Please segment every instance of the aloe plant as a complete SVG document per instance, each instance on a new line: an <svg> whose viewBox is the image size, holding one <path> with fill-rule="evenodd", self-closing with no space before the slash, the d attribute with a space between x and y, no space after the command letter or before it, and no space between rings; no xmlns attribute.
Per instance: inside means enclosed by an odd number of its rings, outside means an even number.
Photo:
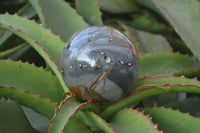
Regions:
<svg viewBox="0 0 200 133"><path fill-rule="evenodd" d="M192 133L200 131L199 123L200 125L199 115L200 109L199 104L200 100L199 96L200 92L200 47L199 42L200 30L200 2L197 0L167 0L163 1L157 0L73 0L34 0L24 1L22 0L17 3L8 3L4 0L0 4L3 10L0 15L0 113L0 131L5 133L16 132L22 133L33 132L47 132L52 133L71 132L90 133L95 132L118 133L125 132L130 133L134 132L141 133L157 132L184 133ZM109 103L96 103L92 101L83 101L79 99L73 94L71 94L63 79L59 68L60 61L60 57L67 40L76 32L91 25L107 25L118 29L130 38L136 46L139 53L139 68L138 79L130 92L123 98L117 101Z"/></svg>

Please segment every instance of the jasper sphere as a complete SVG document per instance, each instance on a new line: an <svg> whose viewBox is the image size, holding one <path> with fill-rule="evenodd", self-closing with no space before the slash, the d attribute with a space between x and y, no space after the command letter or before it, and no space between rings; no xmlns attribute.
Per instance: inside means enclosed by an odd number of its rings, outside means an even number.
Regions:
<svg viewBox="0 0 200 133"><path fill-rule="evenodd" d="M133 86L137 78L138 68L139 63L138 60L138 56L134 45L127 37L117 30L113 28L105 26L93 26L82 30L76 33L70 38L65 47L61 56L60 65L64 80L66 84L75 95L85 100L91 99L98 102L105 101L115 101L123 97Z"/></svg>

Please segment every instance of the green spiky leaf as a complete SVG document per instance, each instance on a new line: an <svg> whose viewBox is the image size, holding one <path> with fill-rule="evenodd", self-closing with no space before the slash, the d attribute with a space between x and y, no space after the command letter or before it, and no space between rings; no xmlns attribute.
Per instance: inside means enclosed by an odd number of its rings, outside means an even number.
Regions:
<svg viewBox="0 0 200 133"><path fill-rule="evenodd" d="M114 133L116 132L115 129L114 129L104 120L96 114L92 112L88 111L79 111L77 115L77 117L79 117L81 121L87 125L93 132L103 132L110 133Z"/></svg>
<svg viewBox="0 0 200 133"><path fill-rule="evenodd" d="M24 113L20 106L15 102L10 100L1 99L0 102L0 128L2 133L9 133L13 132L20 133L36 133L36 131L31 126Z"/></svg>
<svg viewBox="0 0 200 133"><path fill-rule="evenodd" d="M129 105L132 104L134 105L143 99L147 97L157 95L157 94L170 93L168 92L174 93L183 92L200 94L200 83L198 80L194 79L188 79L183 77L163 76L157 76L155 77L147 76L145 77L137 80L134 86L134 90L129 93L130 94L123 99L122 99L117 102L110 105L99 115L107 120L108 119L120 109Z"/></svg>
<svg viewBox="0 0 200 133"><path fill-rule="evenodd" d="M138 77L140 78L146 75L156 76L157 75L168 75L179 71L183 69L195 68L199 68L200 66L200 62L188 56L179 54L177 53L152 53L142 56L140 56L139 61L140 61L139 72L139 73ZM148 69L147 67L148 65Z"/></svg>
<svg viewBox="0 0 200 133"><path fill-rule="evenodd" d="M103 25L103 23L101 17L101 13L98 5L97 0L76 0L76 7L79 14L82 15L86 22L87 22L91 25Z"/></svg>
<svg viewBox="0 0 200 133"><path fill-rule="evenodd" d="M151 10L155 10L154 11L159 13L160 14L161 14L160 10L157 8L151 0L136 0L137 3L143 6L150 8Z"/></svg>
<svg viewBox="0 0 200 133"><path fill-rule="evenodd" d="M109 123L117 132L118 133L131 133L135 132L140 133L158 133L161 131L158 131L157 126L158 125L153 124L153 123L150 117L146 115L143 114L143 112L138 112L140 111L136 110L126 108L121 110L116 114L115 114L113 118L112 118L110 123Z"/></svg>
<svg viewBox="0 0 200 133"><path fill-rule="evenodd" d="M12 48L9 49L2 52L0 52L0 58L7 56L14 53L19 50L25 47L26 46L28 45L26 43L22 43L24 44L21 44Z"/></svg>
<svg viewBox="0 0 200 133"><path fill-rule="evenodd" d="M63 96L64 91L63 91L62 87L59 82L55 75L54 75L50 72L47 71L43 69L27 63L17 62L9 60L0 60L0 68L1 66L0 73L0 86L12 87L23 90L26 90L33 94L40 95L45 98L51 99L56 102L61 102L64 98L64 94ZM37 79L39 78L40 80Z"/></svg>
<svg viewBox="0 0 200 133"><path fill-rule="evenodd" d="M191 50L196 57L200 60L200 51L199 53L200 46L199 44L200 40L199 35L200 37L200 30L199 32L200 25L199 20L200 22L200 15L199 17L200 7L200 2L197 0L189 0L191 1L185 0L162 0L164 1L156 0L151 0L157 7L161 12L163 15L169 22L174 28L175 30Z"/></svg>
<svg viewBox="0 0 200 133"><path fill-rule="evenodd" d="M36 10L39 15L40 19L47 27L51 28L54 33L61 36L62 40L67 41L69 38L71 36L76 32L88 26L88 24L84 22L84 21L74 9L68 3L63 0L50 0L52 1L46 0L29 0Z"/></svg>
<svg viewBox="0 0 200 133"><path fill-rule="evenodd" d="M121 14L119 13L124 13L137 12L139 9L136 3L132 0L98 0L99 3L101 8L102 9L110 13Z"/></svg>
<svg viewBox="0 0 200 133"><path fill-rule="evenodd" d="M52 120L51 121L51 125L49 129L49 132L51 133L58 132L58 133L63 131L64 130L66 132L72 130L72 127L70 127L71 123L70 121L72 120L73 122L75 121L71 119L76 119L73 117L77 117L75 115L79 110L83 110L87 109L90 110L90 109L94 110L95 109L92 105L88 104L91 102L89 101L85 103L81 103L74 97L70 97L68 98L67 98L62 102L61 103L58 109L57 109L55 114ZM83 124L79 122L80 126L79 128L82 128ZM79 126L78 124L77 126Z"/></svg>
<svg viewBox="0 0 200 133"><path fill-rule="evenodd" d="M195 78L195 77L199 79L200 79L200 68L196 68L198 69L188 69L182 70L178 72L176 72L172 75L178 76L182 76L182 75L189 78Z"/></svg>
<svg viewBox="0 0 200 133"><path fill-rule="evenodd" d="M88 127L77 118L76 117L72 117L74 118L71 118L69 124L68 122L68 126L63 129L62 133L72 133L70 132L74 133L72 132L83 133L93 133Z"/></svg>
<svg viewBox="0 0 200 133"><path fill-rule="evenodd" d="M149 16L145 15L134 15L133 18L134 19L129 22L131 26L133 26L135 28L146 31L156 33L164 33L171 30L170 29L170 28L163 24L157 22L150 18Z"/></svg>
<svg viewBox="0 0 200 133"><path fill-rule="evenodd" d="M157 52L167 52L172 51L172 49L169 43L164 36L160 35L157 35L153 34L143 31L137 30L133 28L132 27L127 25L121 21L116 21L125 31L125 32L132 41L140 54L142 53Z"/></svg>
<svg viewBox="0 0 200 133"><path fill-rule="evenodd" d="M28 3L25 5L20 9L19 10L17 13L18 15L23 16L25 17L26 15L26 17L31 19L32 18L36 16L37 15L32 6Z"/></svg>
<svg viewBox="0 0 200 133"><path fill-rule="evenodd" d="M161 52L168 52L172 51L172 49L169 43L166 39L166 38L161 35L155 35L147 32L136 30L135 33L135 37L134 35L132 36L133 40L138 40L136 41L140 43L138 43L140 47L139 50L140 53L145 53L154 52L152 53Z"/></svg>
<svg viewBox="0 0 200 133"><path fill-rule="evenodd" d="M200 128L199 123L200 125L200 119L198 118L193 117L186 113L185 114L178 111L173 110L169 108L167 109L168 108L159 107L161 108L154 107L152 108L144 108L145 114L150 114L151 118L152 116L152 120L154 123L158 123L158 129L159 129L165 132L174 133L190 133L199 132Z"/></svg>
<svg viewBox="0 0 200 133"><path fill-rule="evenodd" d="M36 42L42 47L43 47L50 57L52 57L56 64L59 64L60 58L60 56L65 45L65 43L59 39L59 37L53 35L49 30L45 29L39 25L34 22L29 20L25 18L20 17L16 15L12 15L4 14L5 15L0 15L0 27L7 29L13 32L28 42L30 42L35 49L41 54L38 47L34 44L32 43ZM23 26L22 24L23 22ZM56 50L55 48L56 46Z"/></svg>
<svg viewBox="0 0 200 133"><path fill-rule="evenodd" d="M65 45L65 43L58 37L52 34L49 30L45 29L39 25L25 18L22 18L16 15L12 15L4 14L5 15L0 15L0 27L11 31L19 36L25 40L30 44L31 44L34 49L41 55L51 68L54 71L62 85L66 92L68 90L63 80L59 69L57 66L59 64L60 60L60 56ZM22 24L23 22L23 26Z"/></svg>
<svg viewBox="0 0 200 133"><path fill-rule="evenodd" d="M13 38L13 33L9 31L3 31L0 35L0 48L8 47L11 45L9 44L10 42L13 43L12 36ZM36 17L36 13L35 13L33 8L29 6L31 5L30 4L26 4L25 6L20 9L17 13L20 17L21 16L26 17L30 19L34 17L35 15ZM8 41L9 40L11 41Z"/></svg>
<svg viewBox="0 0 200 133"><path fill-rule="evenodd" d="M187 85L193 85L195 86L196 84L196 87L200 86L200 82L198 80L194 79L190 79L183 77L166 76L165 76L145 76L145 77L138 79L134 86L134 88L137 88L148 85L155 85L164 86L162 85L166 86L165 85L167 86L168 84L171 85L181 85L179 86L184 85L182 86ZM200 90L199 91L200 93Z"/></svg>
<svg viewBox="0 0 200 133"><path fill-rule="evenodd" d="M43 115L44 115L50 119L52 118L55 110L58 106L57 104L48 99L46 99L38 95L34 95L27 91L23 91L18 89L16 89L12 87L4 87L0 86L0 97L4 97L6 98L13 99L19 103L23 105L27 106L31 108L37 112Z"/></svg>
<svg viewBox="0 0 200 133"><path fill-rule="evenodd" d="M25 106L21 105L21 107L23 110L26 116L33 128L40 132L43 132L41 133L48 131L48 128L50 124L49 118L48 118L45 116L36 112L30 108Z"/></svg>
<svg viewBox="0 0 200 133"><path fill-rule="evenodd" d="M173 109L177 109L181 111L182 112L187 113L189 112L192 116L199 117L200 117L200 98L198 97L190 97L192 98L188 98L182 101L173 102L169 104L165 105L165 107L171 107Z"/></svg>

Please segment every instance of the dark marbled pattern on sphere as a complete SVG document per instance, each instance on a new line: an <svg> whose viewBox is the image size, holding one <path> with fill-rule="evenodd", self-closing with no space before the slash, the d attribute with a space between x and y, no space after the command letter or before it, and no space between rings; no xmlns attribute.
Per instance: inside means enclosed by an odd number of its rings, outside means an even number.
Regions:
<svg viewBox="0 0 200 133"><path fill-rule="evenodd" d="M110 27L102 26L93 26L82 30L74 34L68 41L66 46L63 51L61 58L61 62L60 67L66 84L70 89L74 93L79 97L85 100L91 99L94 101L102 102L107 101L115 101L119 99L125 95L132 88L135 81L136 81L138 70L138 65L139 65L137 53L135 48L131 41L126 38L121 32Z"/></svg>

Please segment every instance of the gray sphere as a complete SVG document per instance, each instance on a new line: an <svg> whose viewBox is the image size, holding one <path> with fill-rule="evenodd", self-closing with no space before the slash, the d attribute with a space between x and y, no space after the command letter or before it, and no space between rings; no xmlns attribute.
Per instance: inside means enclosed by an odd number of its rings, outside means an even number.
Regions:
<svg viewBox="0 0 200 133"><path fill-rule="evenodd" d="M60 65L64 80L66 84L75 95L82 98L83 100L87 100L91 99L98 102L115 101L126 95L128 91L132 88L137 78L138 68L139 67L138 56L136 52L136 49L132 42L120 32L114 28L103 26L93 26L82 30L74 34L69 40L62 53L61 58Z"/></svg>

